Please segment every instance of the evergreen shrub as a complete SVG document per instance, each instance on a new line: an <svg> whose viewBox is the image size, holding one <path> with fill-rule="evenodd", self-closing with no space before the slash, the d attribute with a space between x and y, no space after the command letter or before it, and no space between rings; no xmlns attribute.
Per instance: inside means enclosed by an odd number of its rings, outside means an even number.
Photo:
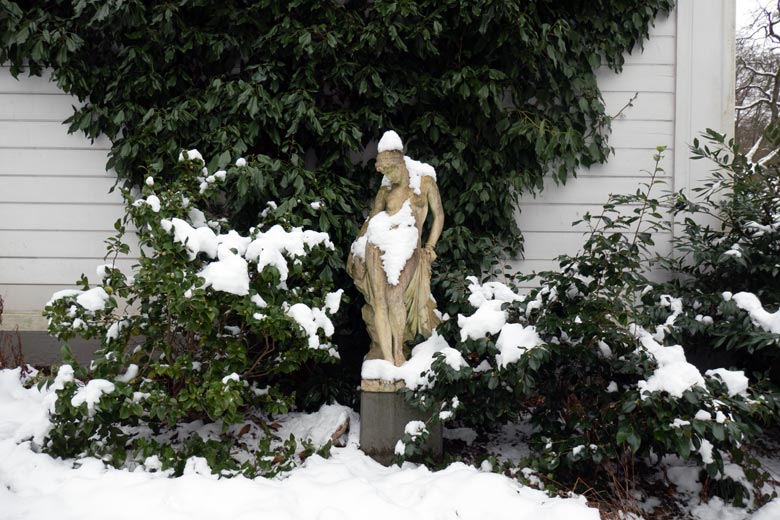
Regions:
<svg viewBox="0 0 780 520"><path fill-rule="evenodd" d="M338 310L343 290L334 290L332 272L340 264L327 234L292 225L284 208L271 203L258 223L245 237L230 228L224 186L254 175L256 166L242 158L224 170L209 172L197 150L182 151L171 182L161 186L149 175L140 190L123 189L128 214L116 224L117 236L106 241L113 258L129 249L125 238L132 231L137 235L141 256L130 277L112 263L98 267L98 282L92 284L82 275L81 289L57 292L46 307L50 334L66 341L76 336L99 339L101 347L90 367L75 367L66 346L63 354L70 363L60 367L53 384L58 388L51 416L53 426L43 448L54 455L66 457L97 456L118 466L152 465L181 474L190 456L204 457L216 473L271 474L295 465L296 441L273 438L270 415L287 411L294 405L295 385L289 380L308 363L333 363L340 356L330 341L334 328L331 317Z"/></svg>
<svg viewBox="0 0 780 520"><path fill-rule="evenodd" d="M529 281L527 276L504 282L471 280L458 300L461 311L438 329L469 364L457 370L442 355L433 363L428 386L407 395L421 407L447 413L433 416L455 420L483 435L496 434L504 423L531 421L530 455L525 461L513 461L503 468L516 472L525 465L537 471L550 488L609 494L622 499L630 497L637 479L653 480L665 455L701 465L706 479L731 482L725 468L731 461L742 465L749 481L761 484L766 477L745 447L759 430L758 418L772 411L769 404L749 386L743 371L717 370L703 374L685 359L684 349L654 327L666 331L680 314L680 299L669 295L661 297L648 277L654 233L668 229L669 223L663 216L663 198L656 198L661 148L649 182L630 195L611 196L600 215L586 214L583 220L591 227L584 245L578 255L558 257L559 270L535 274L538 286L522 296L515 284ZM743 504L753 497L749 488L735 482L729 498Z"/></svg>
<svg viewBox="0 0 780 520"><path fill-rule="evenodd" d="M665 261L665 268L676 276L668 283L658 287L657 292L678 295L683 308L668 331L673 340L679 342L704 365L712 364L711 358L742 368L759 380L769 375L776 385L780 380L780 246L780 165L776 161L764 164L750 162L732 139L713 131L707 131L702 141L696 140L692 148L693 158L712 163L711 177L701 186L694 189L695 198L682 192L675 194L670 203L681 232L675 243L676 257ZM778 130L770 128L768 133L778 145ZM650 314L664 312L656 307Z"/></svg>

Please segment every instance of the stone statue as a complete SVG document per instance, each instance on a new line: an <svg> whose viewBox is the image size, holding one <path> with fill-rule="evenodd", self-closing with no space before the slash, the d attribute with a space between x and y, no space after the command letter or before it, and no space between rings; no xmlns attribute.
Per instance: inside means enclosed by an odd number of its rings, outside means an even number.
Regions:
<svg viewBox="0 0 780 520"><path fill-rule="evenodd" d="M402 344L419 334L428 337L440 321L435 312L435 302L430 291L431 262L436 258L435 247L443 229L444 213L433 167L404 156L402 141L395 131L387 131L379 142L375 169L384 176L370 213L351 249L347 264L347 271L367 301L361 312L371 339L371 345L366 359L383 359L399 367L406 361ZM430 211L432 218L429 234L423 247L422 228Z"/></svg>

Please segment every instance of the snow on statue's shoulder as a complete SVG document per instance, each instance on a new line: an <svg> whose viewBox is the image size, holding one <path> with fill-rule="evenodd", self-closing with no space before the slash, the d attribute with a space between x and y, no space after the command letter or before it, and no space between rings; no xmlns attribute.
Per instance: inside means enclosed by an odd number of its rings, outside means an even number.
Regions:
<svg viewBox="0 0 780 520"><path fill-rule="evenodd" d="M430 177L436 182L436 173L434 168L429 164L414 160L407 156L404 157L405 164L409 174L409 186L417 195L421 194L422 177Z"/></svg>
<svg viewBox="0 0 780 520"><path fill-rule="evenodd" d="M384 133L378 144L378 154L386 151L403 151L403 143L399 135L393 130L389 130Z"/></svg>

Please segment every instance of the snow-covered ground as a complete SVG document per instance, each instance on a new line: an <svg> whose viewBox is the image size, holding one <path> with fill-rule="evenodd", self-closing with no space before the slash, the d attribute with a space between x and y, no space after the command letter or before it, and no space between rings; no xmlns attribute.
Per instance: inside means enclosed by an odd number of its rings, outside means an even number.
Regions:
<svg viewBox="0 0 780 520"><path fill-rule="evenodd" d="M272 518L276 520L297 519L470 519L535 518L549 520L598 520L598 510L588 507L583 498L550 498L546 493L523 486L513 479L456 463L437 473L418 465L383 467L363 454L357 447L359 420L356 414L345 407L328 406L316 414L290 414L281 422L280 433L323 443L347 416L351 425L344 448L333 448L331 459L312 456L299 468L276 479L216 478L202 459L191 458L182 478L169 478L165 472L150 472L140 467L132 471L114 469L93 458L74 460L55 459L34 449L34 438L47 428L47 410L52 397L50 391L23 388L18 370L0 370L0 520L49 518L86 520L93 519L213 519ZM752 517L747 511L715 501L691 507L693 515L703 520L744 520ZM506 428L494 450L504 444L522 452L523 428ZM776 499L753 515L752 520L780 520L780 499ZM681 482L690 482L695 494L695 479L685 479L685 470L679 470Z"/></svg>
<svg viewBox="0 0 780 520"><path fill-rule="evenodd" d="M0 370L0 519L30 519L46 518L71 519L212 519L272 518L276 520L295 519L460 519L543 518L547 520L596 520L600 515L580 498L550 498L543 492L521 486L514 480L458 463L435 473L423 466L383 467L358 450L355 424L351 429L346 448L333 448L331 459L311 456L301 467L282 477L274 479L218 478L211 475L204 460L191 459L183 477L171 478L159 472L116 470L95 459L61 460L34 451L31 438L45 426L48 392L25 388L19 383L18 370ZM285 432L315 437L332 426L327 418L297 414L281 425ZM338 417L330 408L327 417Z"/></svg>

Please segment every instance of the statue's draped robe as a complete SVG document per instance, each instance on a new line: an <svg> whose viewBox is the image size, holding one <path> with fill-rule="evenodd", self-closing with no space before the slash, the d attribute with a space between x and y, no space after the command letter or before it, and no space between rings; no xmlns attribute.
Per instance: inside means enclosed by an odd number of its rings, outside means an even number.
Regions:
<svg viewBox="0 0 780 520"><path fill-rule="evenodd" d="M435 313L436 303L430 291L431 263L418 242L417 248L403 269L398 283L405 285L403 296L406 317L403 341L408 341L413 339L419 334L426 338L430 336L433 330L441 321ZM362 316L372 343L368 358L381 357L381 349L379 348L374 327L375 319L374 303L377 298L372 292L368 277L369 266L363 267L363 276L356 276L357 270L354 263L365 261L350 255L347 266L348 274L353 277L356 286L364 297L366 302L362 309ZM366 260L373 254L381 254L380 250L368 251L376 247L369 243L366 247ZM381 275L387 276L382 268ZM410 268L415 269L411 273Z"/></svg>
<svg viewBox="0 0 780 520"><path fill-rule="evenodd" d="M418 247L417 253L418 257L417 267L404 293L404 301L407 319L404 334L404 342L414 339L418 333L428 338L433 330L441 321L435 313L436 303L430 291L431 264L427 255Z"/></svg>

